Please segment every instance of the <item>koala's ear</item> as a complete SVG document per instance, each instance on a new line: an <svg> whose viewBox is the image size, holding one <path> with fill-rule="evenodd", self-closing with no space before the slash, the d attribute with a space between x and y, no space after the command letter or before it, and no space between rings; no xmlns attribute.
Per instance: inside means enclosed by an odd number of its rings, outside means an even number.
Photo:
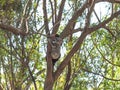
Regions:
<svg viewBox="0 0 120 90"><path fill-rule="evenodd" d="M60 37L57 33L55 36L56 37Z"/></svg>

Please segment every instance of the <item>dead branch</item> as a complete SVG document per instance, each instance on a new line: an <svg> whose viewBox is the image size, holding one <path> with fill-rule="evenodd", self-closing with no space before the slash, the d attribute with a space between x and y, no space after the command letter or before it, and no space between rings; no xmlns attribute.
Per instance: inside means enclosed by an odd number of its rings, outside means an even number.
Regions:
<svg viewBox="0 0 120 90"><path fill-rule="evenodd" d="M21 18L20 25L21 25L20 28L21 28L24 22L24 18L26 13L27 7L28 9L28 5L30 1L31 0L27 0L27 4L26 2L23 12L23 16L22 14L23 17Z"/></svg>

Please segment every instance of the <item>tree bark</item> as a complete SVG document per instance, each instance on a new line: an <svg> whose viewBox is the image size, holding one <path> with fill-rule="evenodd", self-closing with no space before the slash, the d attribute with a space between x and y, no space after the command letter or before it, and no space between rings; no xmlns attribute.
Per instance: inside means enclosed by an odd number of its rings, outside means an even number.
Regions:
<svg viewBox="0 0 120 90"><path fill-rule="evenodd" d="M64 90L69 90L71 85L70 85L71 73L71 61L69 61L68 65L67 69L68 67L68 71L66 77L66 81L64 86Z"/></svg>
<svg viewBox="0 0 120 90"><path fill-rule="evenodd" d="M47 64L47 70L46 77L44 85L44 90L52 90L54 82L53 72L53 68L52 59L50 54L51 48L50 44L48 42L47 50L47 54L46 58Z"/></svg>

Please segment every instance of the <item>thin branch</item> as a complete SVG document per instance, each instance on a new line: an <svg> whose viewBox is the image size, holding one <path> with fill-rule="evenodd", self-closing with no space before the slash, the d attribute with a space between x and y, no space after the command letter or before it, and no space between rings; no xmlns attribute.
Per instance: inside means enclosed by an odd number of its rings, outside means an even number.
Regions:
<svg viewBox="0 0 120 90"><path fill-rule="evenodd" d="M36 10L39 4L40 0L37 0L37 3L34 9L28 17L28 19L31 17L34 12L36 12Z"/></svg>
<svg viewBox="0 0 120 90"><path fill-rule="evenodd" d="M93 11L96 17L100 24L100 22L101 22L95 10L93 8Z"/></svg>
<svg viewBox="0 0 120 90"><path fill-rule="evenodd" d="M56 20L55 23L58 23L53 29L53 32L52 33L54 34L55 33L57 32L60 25L61 19L62 18L62 13L63 13L64 5L65 5L66 0L62 0L61 4L60 4L60 8L59 8L58 16ZM58 22L59 22L59 23Z"/></svg>
<svg viewBox="0 0 120 90"><path fill-rule="evenodd" d="M115 18L117 18L120 14L120 10L118 11L110 16L110 17L97 25L92 27L88 29L88 32L89 34L92 33L92 32L97 30L101 28L105 28L103 27Z"/></svg>
<svg viewBox="0 0 120 90"><path fill-rule="evenodd" d="M5 65L5 61L2 57L1 59L2 66L3 70L3 73L5 77L5 81L6 89L9 90L9 85L6 83L11 81L9 80L10 78L10 74L9 74L7 69Z"/></svg>
<svg viewBox="0 0 120 90"><path fill-rule="evenodd" d="M114 38L115 36L110 30L107 26L104 26L105 30L106 29ZM100 24L100 22L101 22L95 10L94 9L94 13ZM112 12L112 14L113 14L113 13Z"/></svg>
<svg viewBox="0 0 120 90"><path fill-rule="evenodd" d="M90 24L90 19L93 9L94 11L94 7L95 5L94 0L90 0L88 1L92 1L90 7L88 7L88 11L85 22L85 27L84 27L87 32L87 30Z"/></svg>
<svg viewBox="0 0 120 90"><path fill-rule="evenodd" d="M70 61L67 68L68 72L67 70L66 81L64 86L64 90L69 90L70 86L69 84L71 77L71 63Z"/></svg>
<svg viewBox="0 0 120 90"><path fill-rule="evenodd" d="M30 0L27 0L27 3L25 5L22 16L20 23L21 26L19 27L22 28L23 23L25 14Z"/></svg>
<svg viewBox="0 0 120 90"><path fill-rule="evenodd" d="M50 33L48 23L48 19L46 6L46 0L44 0L43 3L43 9L44 17L44 21L46 33L47 34L49 35Z"/></svg>
<svg viewBox="0 0 120 90"><path fill-rule="evenodd" d="M54 29L54 28L60 24L61 20L56 23L54 25L50 30L50 31Z"/></svg>
<svg viewBox="0 0 120 90"><path fill-rule="evenodd" d="M71 28L74 24L75 21L76 23L77 18L82 15L82 14L87 7L87 2L85 2L85 4L73 14L72 18L71 18L66 26L60 36L62 38L64 38L68 36L70 32Z"/></svg>
<svg viewBox="0 0 120 90"><path fill-rule="evenodd" d="M51 0L49 0L51 6L52 14L52 21L54 27L54 13L53 4Z"/></svg>
<svg viewBox="0 0 120 90"><path fill-rule="evenodd" d="M96 3L102 2L106 2L115 3L120 3L120 0L95 0Z"/></svg>
<svg viewBox="0 0 120 90"><path fill-rule="evenodd" d="M101 55L105 61L106 61L110 64L114 66L116 66L120 67L120 65L119 64L115 64L111 62L109 62L111 61L105 58L105 57L99 49L94 41L92 39L93 43L98 51Z"/></svg>
<svg viewBox="0 0 120 90"><path fill-rule="evenodd" d="M81 70L83 70L89 73L91 73L102 77L108 80L115 81L120 81L120 79L115 79L109 78L99 73L93 72L88 70L84 68L81 68Z"/></svg>
<svg viewBox="0 0 120 90"><path fill-rule="evenodd" d="M55 22L57 19L57 2L56 1L58 0L54 0L54 6L55 18Z"/></svg>
<svg viewBox="0 0 120 90"><path fill-rule="evenodd" d="M20 85L21 85L26 81L30 82L30 78L29 80L30 76L29 74L26 78L21 81ZM36 76L39 76L41 74L46 70L44 69L41 70L36 73ZM36 79L38 77L34 78Z"/></svg>
<svg viewBox="0 0 120 90"><path fill-rule="evenodd" d="M34 86L35 90L37 90L37 86L35 80L35 79L30 69L29 65L27 65L30 76L34 84Z"/></svg>
<svg viewBox="0 0 120 90"><path fill-rule="evenodd" d="M61 20L62 14L66 0L62 0L59 10L59 11L57 19L58 21Z"/></svg>
<svg viewBox="0 0 120 90"><path fill-rule="evenodd" d="M28 21L27 20L29 19L25 19L25 21L26 33L25 31L26 35L29 31L28 25Z"/></svg>

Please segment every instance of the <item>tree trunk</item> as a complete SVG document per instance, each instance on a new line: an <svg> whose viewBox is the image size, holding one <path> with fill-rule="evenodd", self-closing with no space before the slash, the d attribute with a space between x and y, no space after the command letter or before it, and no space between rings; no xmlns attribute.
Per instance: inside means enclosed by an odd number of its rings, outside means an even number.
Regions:
<svg viewBox="0 0 120 90"><path fill-rule="evenodd" d="M46 77L45 85L44 86L44 90L52 90L54 82L53 81L53 80Z"/></svg>
<svg viewBox="0 0 120 90"><path fill-rule="evenodd" d="M44 90L52 90L53 87L53 84L54 84L54 79L53 79L53 72L52 73L50 69L52 68L49 68L49 65L47 64L47 74L46 74L46 79L45 79ZM51 63L52 64L52 63ZM52 66L52 65L51 65ZM50 70L50 71L49 70Z"/></svg>
<svg viewBox="0 0 120 90"><path fill-rule="evenodd" d="M46 57L47 65L47 70L46 77L44 85L44 90L52 90L54 83L53 71L53 67L51 55L50 56L51 47L49 43L48 42L47 53Z"/></svg>

